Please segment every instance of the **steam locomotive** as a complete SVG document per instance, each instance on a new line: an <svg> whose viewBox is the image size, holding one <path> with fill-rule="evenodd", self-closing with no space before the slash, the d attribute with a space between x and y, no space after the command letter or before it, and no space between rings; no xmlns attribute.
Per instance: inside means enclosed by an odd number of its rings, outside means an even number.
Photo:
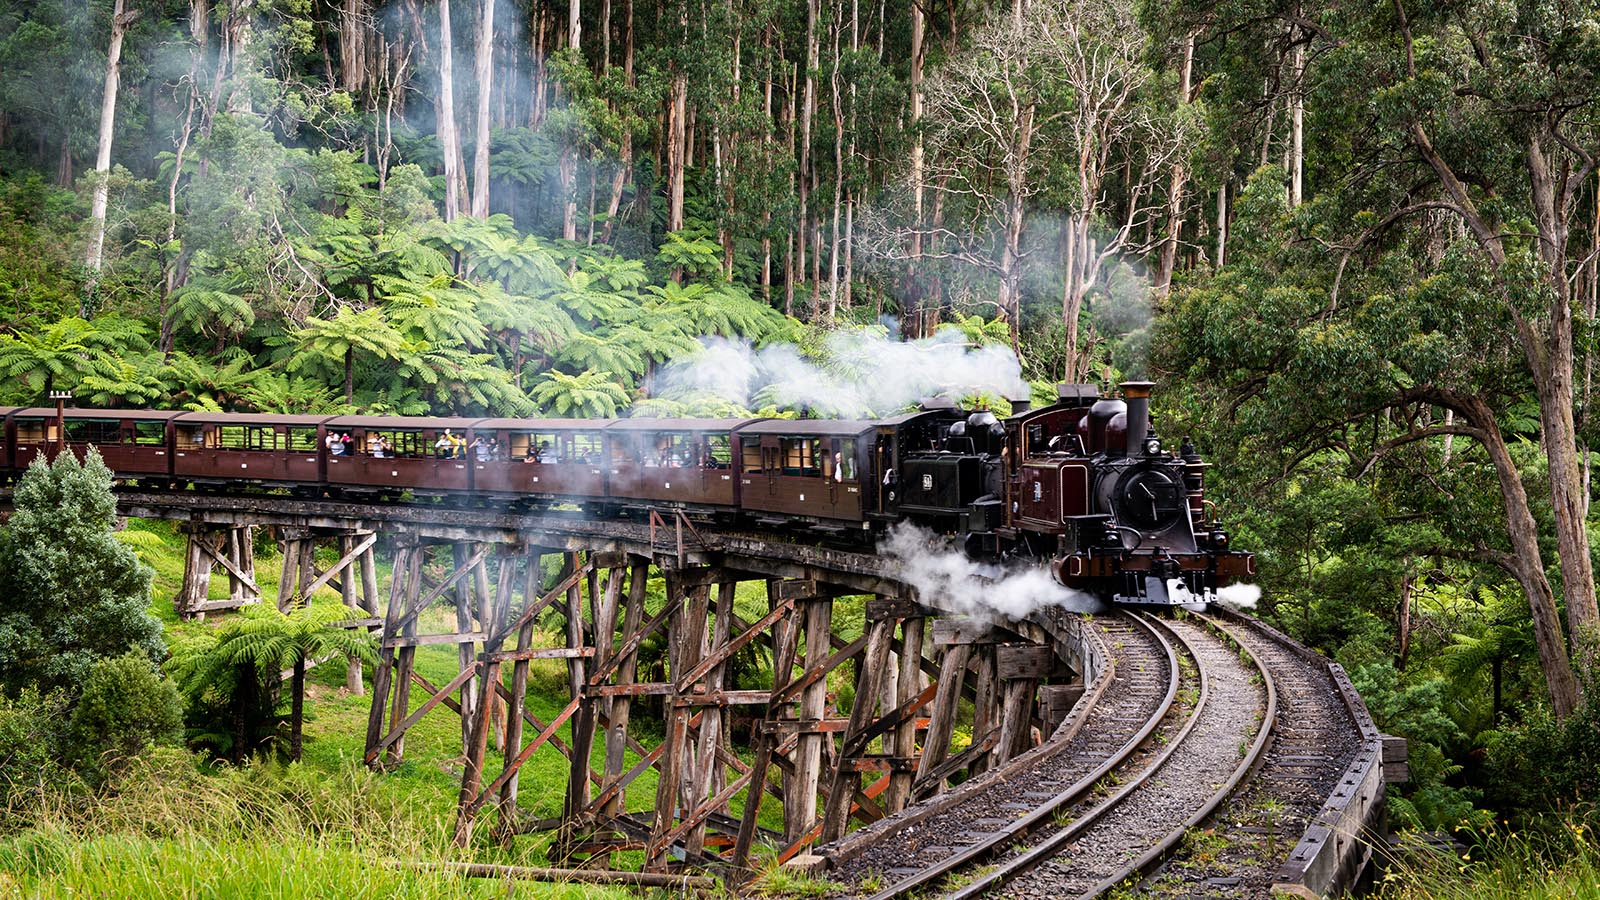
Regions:
<svg viewBox="0 0 1600 900"><path fill-rule="evenodd" d="M745 527L806 533L821 541L869 542L894 523L908 521L959 537L968 555L983 560L1047 562L1059 583L1123 603L1172 605L1213 600L1217 586L1255 573L1252 555L1232 550L1204 498L1204 464L1187 440L1179 453L1168 452L1149 426L1149 382L1126 382L1120 399L1102 398L1094 385L1061 385L1058 402L1034 410L1017 400L1011 417L962 412L948 402L928 401L917 411L882 420L629 418L618 420L330 416L0 407L4 438L0 479L16 479L37 457L94 446L121 482L146 489L214 491L286 490L296 496L489 504L525 508L578 506L593 515L623 517L668 508Z"/></svg>

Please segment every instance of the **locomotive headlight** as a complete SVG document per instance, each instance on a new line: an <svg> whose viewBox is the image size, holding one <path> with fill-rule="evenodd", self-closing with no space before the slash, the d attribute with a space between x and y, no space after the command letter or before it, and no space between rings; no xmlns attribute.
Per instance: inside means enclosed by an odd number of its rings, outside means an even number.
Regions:
<svg viewBox="0 0 1600 900"><path fill-rule="evenodd" d="M1159 439L1151 438L1144 443L1144 448L1146 455L1153 456L1158 455L1161 450L1161 445Z"/></svg>

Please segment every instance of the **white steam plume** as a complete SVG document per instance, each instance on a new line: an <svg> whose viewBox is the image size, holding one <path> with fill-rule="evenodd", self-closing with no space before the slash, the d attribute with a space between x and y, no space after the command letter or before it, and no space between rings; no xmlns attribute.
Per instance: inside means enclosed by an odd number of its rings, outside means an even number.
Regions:
<svg viewBox="0 0 1600 900"><path fill-rule="evenodd" d="M711 337L702 340L704 350L692 359L675 361L655 372L647 382L650 396L669 399L715 398L750 410L768 406L799 409L816 415L856 418L881 417L907 408L924 398L938 395L954 398L984 391L1008 398L1029 396L1018 359L1008 347L993 345L972 347L959 330L950 326L929 338L903 342L875 332L845 329L827 336L825 346L826 367L804 357L793 344L775 344L755 349L750 342Z"/></svg>
<svg viewBox="0 0 1600 900"><path fill-rule="evenodd" d="M1245 583L1239 583L1221 587L1216 591L1218 601L1232 607L1239 609L1254 609L1257 605L1262 593L1261 589L1257 585Z"/></svg>
<svg viewBox="0 0 1600 900"><path fill-rule="evenodd" d="M879 546L879 553L899 565L899 579L917 589L922 604L986 619L1001 617L1018 620L1044 607L1055 606L1082 613L1105 612L1106 606L1093 596L1058 584L1042 564L1034 568L1012 569L975 562L951 545L948 539L916 525L902 523L892 527Z"/></svg>

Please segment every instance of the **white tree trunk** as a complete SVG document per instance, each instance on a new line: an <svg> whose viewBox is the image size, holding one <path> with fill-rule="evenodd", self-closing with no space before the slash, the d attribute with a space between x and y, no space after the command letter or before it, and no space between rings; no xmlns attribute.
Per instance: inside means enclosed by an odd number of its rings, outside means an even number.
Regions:
<svg viewBox="0 0 1600 900"><path fill-rule="evenodd" d="M125 30L137 13L124 13L124 0L115 0L112 18L112 26L102 101L102 108L95 171L95 181L91 205L91 228L86 257L86 266L89 272L80 313L86 317L91 313L90 302L96 290L103 263L103 252L108 200L108 181L119 80L120 59Z"/></svg>
<svg viewBox="0 0 1600 900"><path fill-rule="evenodd" d="M464 164L454 110L452 26L451 21L450 0L439 0L440 32L439 63L440 89L437 103L438 115L437 135L442 148L445 185L445 203L444 216L447 221L453 221L464 212L464 200L462 186L464 179Z"/></svg>
<svg viewBox="0 0 1600 900"><path fill-rule="evenodd" d="M475 66L477 97L475 159L473 169L473 191L471 203L471 215L485 219L489 214L490 192L490 110L493 80L493 36L495 0L483 0L477 35Z"/></svg>

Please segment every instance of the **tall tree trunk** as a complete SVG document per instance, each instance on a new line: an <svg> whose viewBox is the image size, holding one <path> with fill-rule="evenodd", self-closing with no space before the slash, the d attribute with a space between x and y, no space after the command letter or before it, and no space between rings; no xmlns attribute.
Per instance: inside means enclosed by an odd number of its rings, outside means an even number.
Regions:
<svg viewBox="0 0 1600 900"><path fill-rule="evenodd" d="M475 70L477 98L475 157L473 171L473 191L470 214L479 218L488 218L490 206L490 113L493 84L493 47L495 0L483 0L476 37Z"/></svg>
<svg viewBox="0 0 1600 900"><path fill-rule="evenodd" d="M1547 322L1536 324L1515 313L1517 301L1509 297L1541 407L1542 439L1546 455L1570 641L1586 667L1594 665L1600 655L1600 619L1585 519L1587 504L1582 492L1583 479L1574 414L1574 346L1572 298L1567 274L1570 211L1562 206L1539 134L1529 139L1526 151L1534 215L1539 234L1538 248L1545 270L1550 299Z"/></svg>
<svg viewBox="0 0 1600 900"><path fill-rule="evenodd" d="M827 320L832 323L836 318L840 287L839 283L841 244L841 214L843 202L844 160L844 111L840 81L841 73L840 36L842 12L836 3L833 18L833 56L830 83L834 132L834 182L829 249Z"/></svg>
<svg viewBox="0 0 1600 900"><path fill-rule="evenodd" d="M569 0L568 21L567 46L576 50L581 51L581 4L581 0ZM581 61L581 52L578 57Z"/></svg>
<svg viewBox="0 0 1600 900"><path fill-rule="evenodd" d="M1220 270L1226 263L1226 249L1228 225L1228 184L1226 180L1219 187L1217 193L1216 254L1215 267Z"/></svg>
<svg viewBox="0 0 1600 900"><path fill-rule="evenodd" d="M103 260L104 239L108 200L110 160L114 131L115 113L119 82L120 59L125 32L138 13L124 11L124 0L115 0L112 15L111 32L103 91L100 127L95 169L95 181L91 204L91 228L86 257L87 278L80 303L79 316L85 318L92 316Z"/></svg>
<svg viewBox="0 0 1600 900"><path fill-rule="evenodd" d="M339 31L340 85L346 91L355 95L364 89L366 81L367 37L373 26L367 20L366 0L343 0L340 10Z"/></svg>
<svg viewBox="0 0 1600 900"><path fill-rule="evenodd" d="M923 111L923 77L926 58L925 47L925 13L919 0L911 0L909 97L908 126L913 135L910 160L910 173L913 215L913 227L906 270L907 284L906 288L905 331L909 337L918 338L925 336L922 308L922 301L925 293L921 280L921 266L924 249L924 201L925 179L924 142L921 126Z"/></svg>
<svg viewBox="0 0 1600 900"><path fill-rule="evenodd" d="M1501 434L1493 413L1481 399L1449 396L1447 405L1455 406L1475 431L1474 435L1486 449L1495 468L1501 488L1512 552L1496 558L1519 583L1529 603L1541 668L1545 676L1554 712L1561 719L1577 708L1579 688L1566 649L1554 596L1544 571L1542 552L1538 544L1538 531L1520 474Z"/></svg>
<svg viewBox="0 0 1600 900"><path fill-rule="evenodd" d="M807 257L807 244L810 239L809 224L809 203L812 178L811 145L812 127L816 103L816 70L818 66L819 52L817 29L818 25L820 0L806 0L807 12L806 55L803 93L800 120L798 215L800 238L798 244L797 270L805 278ZM816 278L813 274L811 314L814 320L817 316L817 289Z"/></svg>
<svg viewBox="0 0 1600 900"><path fill-rule="evenodd" d="M1181 155L1174 163L1168 186L1166 238L1163 242L1153 289L1156 296L1163 297L1169 292L1174 273L1184 220L1183 201L1189 174ZM1193 69L1196 32L1192 31L1184 36L1179 76L1178 103L1183 106L1191 102Z"/></svg>
<svg viewBox="0 0 1600 900"><path fill-rule="evenodd" d="M438 68L440 84L437 102L437 136L442 148L445 185L445 203L444 218L451 222L464 212L464 163L455 116L453 76L453 50L450 0L439 0L439 19L440 39Z"/></svg>
<svg viewBox="0 0 1600 900"><path fill-rule="evenodd" d="M633 160L633 128L628 128L623 131L619 167L613 175L612 185L605 222L600 240L603 244L610 242L626 184L631 180ZM634 87L634 0L625 0L624 43L624 56L623 63L625 80L630 87Z"/></svg>
<svg viewBox="0 0 1600 900"><path fill-rule="evenodd" d="M1290 102L1291 136L1288 150L1290 158L1290 207L1298 207L1303 199L1304 156L1303 145L1304 94L1303 83L1305 64L1305 50L1303 44L1297 42L1292 53L1291 63L1292 77L1290 92ZM1297 39L1298 28L1291 30L1291 39Z"/></svg>

